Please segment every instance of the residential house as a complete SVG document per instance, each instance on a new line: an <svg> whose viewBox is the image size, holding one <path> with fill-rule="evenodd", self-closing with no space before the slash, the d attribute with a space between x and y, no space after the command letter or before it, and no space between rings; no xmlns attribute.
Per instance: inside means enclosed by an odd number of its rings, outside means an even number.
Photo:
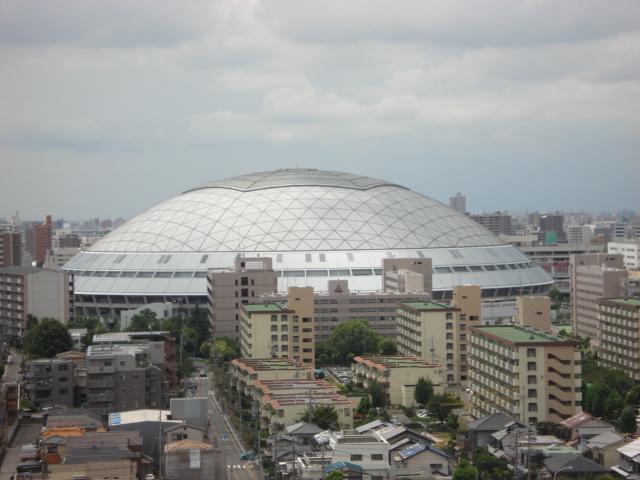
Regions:
<svg viewBox="0 0 640 480"><path fill-rule="evenodd" d="M506 426L515 422L521 427L526 427L523 423L517 422L511 417L502 413L495 413L466 424L467 429L463 434L459 434L456 439L458 446L462 449L471 454L476 446L485 448L495 440L491 435L506 428Z"/></svg>
<svg viewBox="0 0 640 480"><path fill-rule="evenodd" d="M428 444L412 444L397 452L394 456L391 463L394 476L399 477L410 475L425 476L447 476L451 475L453 471L453 467L451 463L451 458L447 453Z"/></svg>
<svg viewBox="0 0 640 480"><path fill-rule="evenodd" d="M555 480L560 474L569 480L596 477L599 475L612 474L612 470L601 465L581 455L576 452L575 454L569 453L562 455L553 456L544 460L544 471L538 473L538 480Z"/></svg>
<svg viewBox="0 0 640 480"><path fill-rule="evenodd" d="M213 447L209 444L189 439L185 439L167 444L164 448L164 458L165 466L163 479L168 480L198 480L221 479L228 478L227 463L221 449Z"/></svg>
<svg viewBox="0 0 640 480"><path fill-rule="evenodd" d="M611 468L617 466L619 457L618 449L632 442L633 439L612 430L608 431L592 438L586 443L586 450L584 456L607 468Z"/></svg>

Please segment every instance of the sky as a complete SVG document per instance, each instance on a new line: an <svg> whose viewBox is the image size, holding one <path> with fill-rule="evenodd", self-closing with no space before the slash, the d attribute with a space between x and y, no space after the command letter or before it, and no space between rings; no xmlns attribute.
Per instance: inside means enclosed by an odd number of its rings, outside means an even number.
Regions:
<svg viewBox="0 0 640 480"><path fill-rule="evenodd" d="M295 167L342 171L393 181L447 204L458 191L465 195L469 212L582 210L591 212L640 210L640 1L507 0L471 1L349 0L302 1L118 0L52 0L48 1L2 0L0 12L0 218L18 211L23 220L42 220L46 214L67 219L131 217L160 202L204 183L247 173Z"/></svg>

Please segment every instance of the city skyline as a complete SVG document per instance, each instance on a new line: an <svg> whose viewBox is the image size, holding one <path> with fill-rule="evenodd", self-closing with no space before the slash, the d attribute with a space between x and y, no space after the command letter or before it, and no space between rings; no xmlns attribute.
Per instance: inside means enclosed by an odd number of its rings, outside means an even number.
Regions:
<svg viewBox="0 0 640 480"><path fill-rule="evenodd" d="M640 211L640 150L636 133L640 124L640 99L638 2L620 1L614 9L602 2L493 2L490 7L472 2L329 2L313 4L285 1L263 2L123 2L88 4L76 1L38 5L11 0L4 3L0 24L1 73L4 81L0 119L0 215L9 216L17 209L23 219L41 219L49 213L58 218L132 217L160 202L205 183L244 174L293 167L339 171L389 180L444 203L458 191L466 195L468 212L585 210L595 212Z"/></svg>

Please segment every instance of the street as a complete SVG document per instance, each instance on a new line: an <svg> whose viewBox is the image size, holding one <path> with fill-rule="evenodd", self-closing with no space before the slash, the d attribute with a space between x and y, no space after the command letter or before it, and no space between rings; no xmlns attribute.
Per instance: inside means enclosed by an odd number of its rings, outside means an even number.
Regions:
<svg viewBox="0 0 640 480"><path fill-rule="evenodd" d="M260 477L256 461L241 460L240 455L246 451L244 447L238 443L238 438L236 433L230 426L226 415L221 412L215 396L215 391L210 391L209 386L210 382L209 377L197 377L198 387L198 397L208 397L210 427L211 426L210 436L212 445L221 449L223 453L227 467L227 480L258 480Z"/></svg>

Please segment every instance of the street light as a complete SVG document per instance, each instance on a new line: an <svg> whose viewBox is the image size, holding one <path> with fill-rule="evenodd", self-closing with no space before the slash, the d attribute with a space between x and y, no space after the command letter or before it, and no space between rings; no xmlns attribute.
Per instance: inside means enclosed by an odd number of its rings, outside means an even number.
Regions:
<svg viewBox="0 0 640 480"><path fill-rule="evenodd" d="M553 477L553 480L556 480L558 473L563 470L573 469L572 465L567 467L563 467L556 471Z"/></svg>

